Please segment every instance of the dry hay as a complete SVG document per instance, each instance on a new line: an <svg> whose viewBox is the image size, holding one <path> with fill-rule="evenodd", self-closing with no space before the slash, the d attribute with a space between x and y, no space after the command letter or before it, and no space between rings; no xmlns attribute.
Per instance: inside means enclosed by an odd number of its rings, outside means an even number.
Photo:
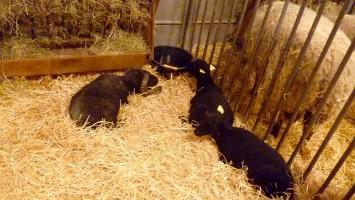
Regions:
<svg viewBox="0 0 355 200"><path fill-rule="evenodd" d="M295 189L300 196L300 199L312 199L312 195L315 194L336 164L348 145L353 139L355 131L355 124L347 119L344 119L336 132L308 177L303 184L297 184ZM318 127L316 131L309 141L308 140L300 153L296 158L291 168L294 176L297 182L300 182L300 178L305 169L307 168L311 160L317 151L325 136L331 128L333 121L331 121ZM343 197L353 184L355 180L355 156L354 151L348 158L328 187L322 197L322 199L340 199ZM303 123L300 121L296 121L292 126L289 133L281 147L280 152L287 161L290 157L303 132ZM280 138L269 137L267 142L275 148L278 143ZM260 139L263 137L267 127L263 125L256 130ZM256 121L250 118L246 124L252 124Z"/></svg>
<svg viewBox="0 0 355 200"><path fill-rule="evenodd" d="M57 49L45 48L49 45L52 45L57 42L54 40L44 40L34 39L22 37L13 37L8 40L4 41L2 47L2 54L0 54L1 59L6 60L13 60L35 58L40 58L57 56L78 55L76 54L85 55L94 55L132 53L141 53L146 51L147 47L146 43L144 41L143 37L138 34L133 33L129 33L116 29L111 35L104 38L100 36L96 36L94 40L87 44L87 48L85 48L86 44L85 45L86 41L83 42L83 48ZM62 43L59 40L57 44ZM79 37L77 41L81 40Z"/></svg>
<svg viewBox="0 0 355 200"><path fill-rule="evenodd" d="M55 78L47 77L32 80L23 78L5 79L0 83L0 169L0 199L97 199L214 199L266 199L247 182L244 170L235 169L218 161L217 149L210 137L198 137L194 136L190 125L182 125L179 116L187 116L189 101L193 94L194 81L185 75L168 80L159 79L159 83L163 88L162 93L144 98L139 95L129 96L129 104L121 107L119 118L122 123L116 128L107 128L101 127L95 130L76 127L68 114L68 106L71 96L84 85L96 78L99 74L81 75L59 76ZM344 144L349 142L355 130L354 126L344 121L313 171L310 181L296 187L300 199L310 199L343 151ZM354 180L354 156L352 156L341 169L325 193L329 199L339 199ZM318 133L304 151L302 156L297 159L292 170L295 177L299 176L309 160L309 154L314 153L316 146L321 141ZM290 147L297 139L292 137L287 140L286 147L281 149L284 156L290 155ZM236 125L241 125L237 118ZM296 129L301 126L296 124Z"/></svg>
<svg viewBox="0 0 355 200"><path fill-rule="evenodd" d="M144 98L138 95L129 96L129 104L122 107L118 118L122 121L119 128L100 128L93 130L76 127L68 115L68 106L71 96L85 84L94 79L98 74L81 76L60 76L56 78L44 77L37 80L28 80L23 78L5 79L0 84L0 131L0 199L97 199L225 199L243 198L248 199L262 199L260 192L255 190L247 183L244 171L235 169L218 161L217 151L211 140L207 137L201 138L194 136L190 125L182 125L179 116L187 114L190 98L193 94L191 89L192 81L184 76L166 81L161 78L159 83L163 88L162 93Z"/></svg>
<svg viewBox="0 0 355 200"><path fill-rule="evenodd" d="M55 49L78 48L86 48L91 47L87 53L88 55L104 53L138 52L142 52L146 51L146 45L143 36L148 31L150 16L149 12L151 1L135 0L129 0L125 1L121 0L106 0L102 1L88 0L79 1L69 0L64 1L60 0L51 1L41 0L6 0L0 2L0 35L1 55L2 59L11 59L34 58L50 55L57 55L58 52L49 50ZM127 45L131 40L132 46ZM26 51L18 47L29 49ZM105 47L109 44L109 48ZM38 51L38 55L34 52Z"/></svg>

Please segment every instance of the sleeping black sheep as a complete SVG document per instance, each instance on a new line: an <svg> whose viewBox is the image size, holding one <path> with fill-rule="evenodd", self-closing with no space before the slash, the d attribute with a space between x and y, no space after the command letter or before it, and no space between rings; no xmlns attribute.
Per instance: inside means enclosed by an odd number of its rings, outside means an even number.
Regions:
<svg viewBox="0 0 355 200"><path fill-rule="evenodd" d="M247 175L251 183L260 186L267 197L286 197L287 193L292 197L293 195L293 179L290 171L285 162L279 153L252 133L244 129L232 127L222 128L220 132L210 134L215 141L221 155L220 160L226 163L232 162L232 165L237 168L247 167Z"/></svg>
<svg viewBox="0 0 355 200"><path fill-rule="evenodd" d="M187 51L182 48L175 47L171 46L156 46L154 49L154 58L152 61L152 65L155 66L157 71L161 74L167 79L171 79L171 75L177 75L186 71L187 68L192 59L192 55Z"/></svg>
<svg viewBox="0 0 355 200"><path fill-rule="evenodd" d="M200 59L196 59L189 67L189 71L197 80L197 87L195 96L191 99L190 104L189 116L188 121L193 124L195 135L204 134L218 132L223 125L228 124L232 125L234 120L234 116L232 110L219 87L215 84L211 75L211 69L214 70L214 66L208 64L204 61Z"/></svg>
<svg viewBox="0 0 355 200"><path fill-rule="evenodd" d="M267 144L246 130L238 128L233 128L234 115L221 90L215 85L211 76L210 71L215 68L207 64L205 61L198 59L191 64L190 69L190 73L197 78L197 91L195 96L191 99L191 103L189 121L194 128L194 132L196 136L208 135L212 135L216 143L221 154L221 160L224 162L232 162L233 167L240 168L244 165L248 167L247 175L253 184L260 186L263 191L268 197L275 196L283 197L287 195L284 193L292 193L293 181L290 171L280 154Z"/></svg>
<svg viewBox="0 0 355 200"><path fill-rule="evenodd" d="M139 69L131 69L124 72L124 76L117 76L111 73L106 73L100 76L82 88L72 97L69 108L69 111L71 119L75 120L78 126L88 125L94 128L96 123L102 120L112 123L117 126L117 116L120 108L120 104L124 104L128 103L127 96L134 91L137 93L141 93L147 91L148 87L152 87L158 84L158 79L147 71Z"/></svg>

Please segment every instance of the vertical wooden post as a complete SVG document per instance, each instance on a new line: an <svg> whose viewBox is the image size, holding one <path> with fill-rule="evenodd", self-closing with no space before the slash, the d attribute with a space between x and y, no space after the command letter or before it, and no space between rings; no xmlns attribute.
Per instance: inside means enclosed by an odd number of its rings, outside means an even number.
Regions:
<svg viewBox="0 0 355 200"><path fill-rule="evenodd" d="M155 16L160 0L151 0L150 17L149 27L148 28L146 37L146 41L149 47L149 58L147 59L152 59L154 56L154 48L155 44L154 39L155 34L154 30L155 26Z"/></svg>

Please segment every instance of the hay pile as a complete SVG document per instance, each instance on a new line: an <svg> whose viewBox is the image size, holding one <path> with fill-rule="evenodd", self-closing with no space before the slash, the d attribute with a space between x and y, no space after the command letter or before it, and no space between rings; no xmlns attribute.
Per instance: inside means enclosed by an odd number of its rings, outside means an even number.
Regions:
<svg viewBox="0 0 355 200"><path fill-rule="evenodd" d="M90 130L76 127L68 115L68 107L71 96L81 87L99 75L98 74L83 76L60 76L55 79L44 77L38 80L28 80L21 78L10 80L4 80L0 85L0 118L1 122L0 147L0 199L46 199L50 198L65 199L84 198L123 199L232 199L237 197L262 199L260 193L254 190L246 181L246 176L242 170L236 170L218 161L217 151L210 139L206 138L199 138L194 136L189 125L182 126L179 116L186 115L189 105L189 100L193 93L190 87L191 82L189 78L183 77L167 81L160 80L160 85L164 87L162 93L158 95L153 95L146 98L136 95L129 97L130 104L122 107L119 118L123 122L120 128Z"/></svg>
<svg viewBox="0 0 355 200"><path fill-rule="evenodd" d="M110 53L123 52L143 52L147 49L143 36L147 31L149 25L151 1L135 0L130 0L126 1L120 0L106 0L102 1L86 0L80 1L68 0L64 1L58 0L53 1L37 0L6 0L0 2L0 37L2 53L2 59L15 59L39 57L51 55L56 55L56 52L51 52L50 49L73 48L85 48L93 46L94 51L90 53L96 54L109 51ZM29 49L17 52L18 47ZM103 47L103 44L109 44L110 48ZM132 42L132 46L126 44ZM38 55L33 52L38 51ZM14 50L9 51L12 47Z"/></svg>
<svg viewBox="0 0 355 200"><path fill-rule="evenodd" d="M119 118L121 123L119 128L90 130L76 127L68 115L68 107L71 96L85 84L96 78L99 74L77 76L73 75L54 78L44 77L34 80L19 78L3 80L0 84L0 170L0 199L46 199L50 198L63 199L170 199L266 199L247 182L244 171L235 169L218 161L217 149L209 137L195 137L190 125L182 125L179 116L188 114L189 101L193 94L194 81L184 75L170 80L159 80L163 89L161 93L144 98L138 95L129 96L129 104L121 107ZM334 164L329 161L337 160L342 151L340 147L348 140L344 135L350 135L355 127L346 127L344 123L314 171L318 172L312 178L314 182L320 183ZM326 193L330 199L340 198L346 188L353 179L354 161L353 157L342 169ZM309 199L311 193L319 186L312 182L296 186L300 193L299 199ZM304 164L304 160L297 160L293 172L296 178ZM281 150L285 153L291 153L288 146ZM236 126L241 124L236 120Z"/></svg>

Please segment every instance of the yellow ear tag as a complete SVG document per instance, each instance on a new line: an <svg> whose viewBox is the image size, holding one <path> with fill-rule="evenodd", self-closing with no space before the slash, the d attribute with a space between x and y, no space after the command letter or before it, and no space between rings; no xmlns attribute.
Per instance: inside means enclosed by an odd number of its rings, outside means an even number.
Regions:
<svg viewBox="0 0 355 200"><path fill-rule="evenodd" d="M210 64L210 70L211 72L216 70L216 67L214 65Z"/></svg>
<svg viewBox="0 0 355 200"><path fill-rule="evenodd" d="M206 73L203 69L200 69L199 72L203 74L207 74Z"/></svg>
<svg viewBox="0 0 355 200"><path fill-rule="evenodd" d="M220 104L217 109L217 111L221 113L222 114L224 114L224 110L222 106Z"/></svg>

